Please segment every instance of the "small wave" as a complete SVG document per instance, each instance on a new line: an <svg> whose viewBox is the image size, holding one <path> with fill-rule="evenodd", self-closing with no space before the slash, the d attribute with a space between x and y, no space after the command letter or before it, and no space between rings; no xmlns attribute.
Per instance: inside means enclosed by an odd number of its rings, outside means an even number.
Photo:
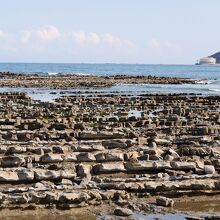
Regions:
<svg viewBox="0 0 220 220"><path fill-rule="evenodd" d="M201 80L196 83L201 84L211 84L216 81L214 80Z"/></svg>
<svg viewBox="0 0 220 220"><path fill-rule="evenodd" d="M39 75L43 74L44 76L44 74L52 76L59 75L72 75L87 76L91 75L93 74L78 72L79 73L69 72L70 73L66 72L61 72L63 73L59 72L31 72L34 74L39 74Z"/></svg>
<svg viewBox="0 0 220 220"><path fill-rule="evenodd" d="M49 72L46 74L51 75L58 75L60 73L54 72Z"/></svg>
<svg viewBox="0 0 220 220"><path fill-rule="evenodd" d="M208 89L209 91L220 92L220 89Z"/></svg>
<svg viewBox="0 0 220 220"><path fill-rule="evenodd" d="M70 73L73 74L83 76L88 76L93 74L85 73L78 72L80 73Z"/></svg>
<svg viewBox="0 0 220 220"><path fill-rule="evenodd" d="M68 73L70 72L65 72L63 73L58 73L61 75L74 75L85 76L89 76L93 74L79 72L78 73L72 72Z"/></svg>

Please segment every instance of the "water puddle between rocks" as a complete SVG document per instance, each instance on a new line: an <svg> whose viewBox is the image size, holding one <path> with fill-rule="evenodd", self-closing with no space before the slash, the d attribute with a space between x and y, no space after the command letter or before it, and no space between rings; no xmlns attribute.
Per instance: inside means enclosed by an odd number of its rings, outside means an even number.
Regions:
<svg viewBox="0 0 220 220"><path fill-rule="evenodd" d="M185 220L186 218L186 216L181 214L154 214L146 215L136 214L132 216L135 218L133 219L140 220L157 220L155 219L162 220Z"/></svg>
<svg viewBox="0 0 220 220"><path fill-rule="evenodd" d="M96 220L100 219L98 217L90 216L83 216L79 217L69 216L55 215L37 215L23 215L19 216L15 216L9 217L11 216L3 217L0 216L0 220Z"/></svg>
<svg viewBox="0 0 220 220"><path fill-rule="evenodd" d="M216 216L220 217L220 200L208 199L204 201L199 198L195 198L195 200L190 201L186 201L176 202L174 208L167 211L171 213L155 214L134 214L129 218L124 217L124 219L147 220L153 220L157 219L164 220L183 220L188 219L189 216L199 217ZM74 214L66 214L64 215L60 213L46 214L40 215L42 214L27 214L27 215L20 213L16 216L14 212L11 217L9 212L4 218L0 213L0 219L9 220L31 220L29 219L36 220L96 220L115 219L118 217L114 216L101 216L97 217L93 216L83 216L83 210L82 212L82 216L74 216ZM216 217L212 219L217 219ZM15 211L10 211L13 212Z"/></svg>
<svg viewBox="0 0 220 220"><path fill-rule="evenodd" d="M144 111L134 110L130 110L128 113L128 117L132 117L141 118L142 116L142 112Z"/></svg>
<svg viewBox="0 0 220 220"><path fill-rule="evenodd" d="M199 213L203 213L207 214L208 213L212 214L216 214L220 215L220 200L215 200L211 199L211 200L204 201L198 198L193 201L189 202L185 201L186 202L180 202L176 203L174 208L176 211L183 212L190 212Z"/></svg>

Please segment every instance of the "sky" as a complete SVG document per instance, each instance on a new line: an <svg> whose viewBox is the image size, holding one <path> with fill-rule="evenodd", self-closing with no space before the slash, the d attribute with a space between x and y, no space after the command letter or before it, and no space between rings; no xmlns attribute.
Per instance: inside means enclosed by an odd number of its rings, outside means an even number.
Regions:
<svg viewBox="0 0 220 220"><path fill-rule="evenodd" d="M12 62L87 63L135 63L158 64L193 64L200 58L214 53L220 51L220 30L219 26L220 14L220 0L36 0L0 0L0 62Z"/></svg>

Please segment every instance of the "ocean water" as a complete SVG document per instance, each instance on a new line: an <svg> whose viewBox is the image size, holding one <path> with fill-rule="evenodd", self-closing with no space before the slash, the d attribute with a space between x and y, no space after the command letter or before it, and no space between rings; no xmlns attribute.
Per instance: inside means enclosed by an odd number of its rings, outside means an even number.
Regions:
<svg viewBox="0 0 220 220"><path fill-rule="evenodd" d="M146 84L116 85L111 87L95 89L95 91L102 92L108 92L135 93L193 93L207 95L220 95L220 66L209 66L187 65L157 65L135 64L62 64L56 63L52 64L42 63L0 63L0 71L9 71L19 73L51 74L49 75L64 74L95 75L113 75L117 74L130 75L146 75L178 77L184 78L199 79L201 83L190 85L161 85L153 84L155 85ZM29 94L34 98L46 101L53 99L59 96L59 93L65 92L65 94L80 91L77 89L66 90L64 91L60 90L52 91L57 93L57 95L50 94L52 90L33 88L25 89L27 88L17 88L13 89L9 88L0 88L0 91L23 91ZM90 88L79 89L82 92L94 92L94 89Z"/></svg>
<svg viewBox="0 0 220 220"><path fill-rule="evenodd" d="M75 64L43 63L0 63L0 71L10 71L20 73L43 73L47 74L64 73L87 74L102 75L112 75L116 74L137 75L149 75L164 76L181 77L197 79L220 79L220 66L210 66L188 65L159 65L137 64Z"/></svg>

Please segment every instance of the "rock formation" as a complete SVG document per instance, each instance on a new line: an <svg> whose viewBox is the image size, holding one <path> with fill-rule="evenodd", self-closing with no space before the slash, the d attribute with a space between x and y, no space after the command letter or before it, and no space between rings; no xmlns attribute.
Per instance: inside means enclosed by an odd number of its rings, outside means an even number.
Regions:
<svg viewBox="0 0 220 220"><path fill-rule="evenodd" d="M103 76L88 75L83 76L71 74L67 74L63 75L63 74L52 76L48 75L26 74L19 74L7 72L0 72L0 87L11 87L16 88L20 87L31 88L42 88L65 89L71 88L90 87L103 87L112 86L118 84L136 84L140 83L151 84L195 84L197 80L185 79L187 78L164 77L159 77L148 75L150 76L131 76L125 75Z"/></svg>
<svg viewBox="0 0 220 220"><path fill-rule="evenodd" d="M163 95L141 94L136 96L119 94L100 94L64 96L50 103L33 100L24 93L0 93L0 208L19 207L23 208L32 207L55 207L64 209L89 205L96 205L111 201L125 209L115 211L117 215L131 215L127 208L137 210L146 209L146 199L154 196L158 197L157 204L165 206L173 206L173 201L160 196L173 198L183 195L216 194L220 189L220 110L220 96L198 96L191 94L171 94ZM145 198L135 203L131 202L138 198ZM141 114L131 114L131 110L135 110Z"/></svg>

